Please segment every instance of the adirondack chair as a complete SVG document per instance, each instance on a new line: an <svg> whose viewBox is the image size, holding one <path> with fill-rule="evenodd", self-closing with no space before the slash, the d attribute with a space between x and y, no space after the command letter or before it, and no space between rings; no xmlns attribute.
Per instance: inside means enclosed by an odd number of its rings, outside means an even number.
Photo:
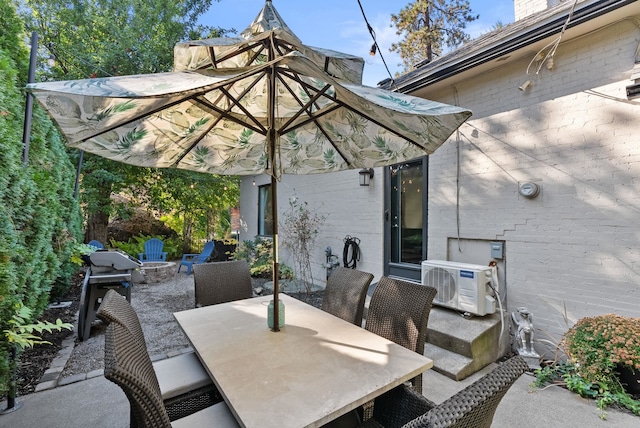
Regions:
<svg viewBox="0 0 640 428"><path fill-rule="evenodd" d="M157 238L152 238L145 242L144 246L145 252L143 253L139 253L139 258L142 262L159 261L166 261L167 252L162 252L164 244L163 241Z"/></svg>
<svg viewBox="0 0 640 428"><path fill-rule="evenodd" d="M88 245L92 246L98 249L103 249L104 247L104 245L100 242L96 240L93 240L89 241Z"/></svg>
<svg viewBox="0 0 640 428"><path fill-rule="evenodd" d="M182 266L187 266L187 270L186 275L189 276L191 272L192 268L194 264L201 264L207 262L207 261L214 251L215 245L213 241L209 241L205 243L203 250L200 254L183 254L183 256L177 271L179 273Z"/></svg>

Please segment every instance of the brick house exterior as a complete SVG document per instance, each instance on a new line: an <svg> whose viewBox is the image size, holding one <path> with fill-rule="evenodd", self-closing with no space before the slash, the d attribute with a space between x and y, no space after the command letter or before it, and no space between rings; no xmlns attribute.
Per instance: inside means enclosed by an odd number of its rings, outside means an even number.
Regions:
<svg viewBox="0 0 640 428"><path fill-rule="evenodd" d="M396 79L394 90L472 109L473 117L428 159L428 223L427 258L484 264L492 260L484 249L495 240L504 243L504 258L498 261L500 280L505 289L508 312L525 305L532 313L537 339L557 340L568 327L582 317L615 312L627 316L640 317L640 99L628 99L626 89L640 77L640 1L588 0L578 2L572 14L573 1L515 0L516 21ZM342 240L347 234L361 239L362 256L357 268L379 277L385 273L385 176L383 168L377 168L370 187L359 187L357 170L316 176L285 176L279 188L279 202L282 212L293 194L327 217L314 254L314 274L318 282L324 281L325 247L330 246L342 258ZM257 233L256 187L269 181L267 176L243 179L241 190L241 214L244 226L240 239L251 239ZM536 183L541 192L532 200L519 194L519 186L526 182ZM557 40L555 53L545 61L544 57ZM544 352L541 341L535 346Z"/></svg>

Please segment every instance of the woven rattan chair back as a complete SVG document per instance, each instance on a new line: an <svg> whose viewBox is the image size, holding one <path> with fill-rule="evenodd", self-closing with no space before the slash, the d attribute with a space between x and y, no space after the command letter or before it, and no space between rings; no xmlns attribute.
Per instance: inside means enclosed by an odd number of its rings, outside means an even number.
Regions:
<svg viewBox="0 0 640 428"><path fill-rule="evenodd" d="M134 309L127 300L114 290L108 290L103 299L96 314L99 319L108 324L114 322L119 324L128 329L131 334L144 346L146 352L146 343L140 321Z"/></svg>
<svg viewBox="0 0 640 428"><path fill-rule="evenodd" d="M238 260L234 261L217 262L194 265L195 303L197 307L218 304L252 297L253 294L251 276L247 262L243 260Z"/></svg>
<svg viewBox="0 0 640 428"><path fill-rule="evenodd" d="M338 266L334 270L327 281L321 306L322 310L361 327L366 296L369 286L373 279L373 275L369 273Z"/></svg>
<svg viewBox="0 0 640 428"><path fill-rule="evenodd" d="M427 325L432 303L437 291L435 288L383 276L377 284L372 296L368 310L365 327L368 330L420 354L424 354L424 349L427 333ZM417 392L422 392L422 374L412 380L413 386Z"/></svg>
<svg viewBox="0 0 640 428"><path fill-rule="evenodd" d="M377 398L374 405L374 419L363 425L367 427L380 426L402 426L408 428L489 428L492 423L496 409L504 396L510 388L528 368L528 364L519 355L499 364L496 368L450 398L437 405L411 389L404 386L399 387Z"/></svg>
<svg viewBox="0 0 640 428"><path fill-rule="evenodd" d="M129 330L119 323L113 322L107 327L105 334L105 362L104 377L121 387L130 402L132 426L143 428L171 428L171 423L163 402L157 378L151 361L147 352Z"/></svg>

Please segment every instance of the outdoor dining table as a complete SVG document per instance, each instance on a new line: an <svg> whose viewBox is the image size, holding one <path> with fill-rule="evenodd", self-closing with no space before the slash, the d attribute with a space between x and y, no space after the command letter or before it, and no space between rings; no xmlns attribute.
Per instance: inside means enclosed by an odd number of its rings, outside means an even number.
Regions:
<svg viewBox="0 0 640 428"><path fill-rule="evenodd" d="M240 425L246 427L272 427L285 428L318 427L343 415L432 367L434 363L429 359L368 331L287 295L280 295L285 307L285 324L278 333L267 328L267 305L273 296L263 296L174 313L175 317Z"/></svg>

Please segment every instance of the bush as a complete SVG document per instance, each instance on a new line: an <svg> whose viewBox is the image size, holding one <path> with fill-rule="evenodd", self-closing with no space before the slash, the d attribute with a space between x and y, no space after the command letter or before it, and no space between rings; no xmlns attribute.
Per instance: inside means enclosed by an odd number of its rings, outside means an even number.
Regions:
<svg viewBox="0 0 640 428"><path fill-rule="evenodd" d="M181 249L182 245L181 241L177 239L168 238L160 236L154 236L138 235L131 238L126 242L120 241L110 240L110 245L112 248L116 248L126 253L135 258L138 258L139 254L145 252L144 247L144 243L150 239L156 237L164 242L163 251L167 252L167 261L181 259L182 253Z"/></svg>
<svg viewBox="0 0 640 428"><path fill-rule="evenodd" d="M618 392L622 390L616 370L617 364L626 365L635 372L640 371L640 318L629 318L610 314L594 317L581 319L565 334L564 341L567 354L577 365L577 372L588 381L605 384L609 390Z"/></svg>
<svg viewBox="0 0 640 428"><path fill-rule="evenodd" d="M0 331L8 330L16 307L20 305L32 309L30 316L37 318L49 303L51 291L57 296L63 295L70 285L70 279L78 267L70 260L74 245L81 240L81 215L78 203L73 194L76 167L70 161L61 138L50 119L38 106L34 105L28 163L25 168L22 159L22 136L24 115L24 93L21 89L26 83L29 53L23 42L24 29L15 12L15 2L0 0L0 18L3 30L0 34L0 151L2 158L0 165ZM0 336L0 397L6 392L10 369L8 364L10 351L13 347L4 334Z"/></svg>
<svg viewBox="0 0 640 428"><path fill-rule="evenodd" d="M246 260L249 266L251 275L259 278L272 278L272 266L273 248L271 239L258 236L253 240L245 240L236 247L236 250L232 257L235 260ZM290 267L281 263L279 265L279 279L294 279L294 273Z"/></svg>
<svg viewBox="0 0 640 428"><path fill-rule="evenodd" d="M541 386L550 383L563 383L567 388L583 397L595 399L599 408L603 409L614 404L623 407L640 416L640 401L635 399L626 392L620 381L618 365L627 366L636 373L640 373L640 318L630 318L611 314L602 316L583 318L564 334L562 345L569 361L560 361L536 370L537 385ZM604 420L607 414L603 412L601 416Z"/></svg>

